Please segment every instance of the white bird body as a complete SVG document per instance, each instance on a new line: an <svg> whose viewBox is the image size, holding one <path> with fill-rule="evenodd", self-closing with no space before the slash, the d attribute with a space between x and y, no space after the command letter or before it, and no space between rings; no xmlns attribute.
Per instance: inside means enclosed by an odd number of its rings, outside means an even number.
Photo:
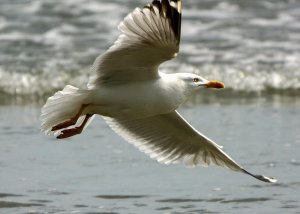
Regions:
<svg viewBox="0 0 300 214"><path fill-rule="evenodd" d="M214 81L209 81L195 74L186 73L166 74L159 72L158 68L160 64L175 57L179 52L182 0L155 0L150 4L146 5L143 9L136 9L126 17L119 27L122 33L112 47L95 59L92 69L94 75L89 81L87 89L79 89L69 85L49 98L43 108L41 118L43 132L56 135L58 139L67 138L79 134L86 128L95 114L102 115L104 119L113 130L127 141L161 163L169 164L181 162L189 167L213 164L248 174L260 180L267 182L277 182L273 178L252 174L248 172L222 151L221 147L199 132L180 116L176 109L194 93L203 88L223 88L224 84Z"/></svg>
<svg viewBox="0 0 300 214"><path fill-rule="evenodd" d="M169 113L177 109L180 105L186 101L191 92L188 87L184 87L184 82L179 79L179 74L166 74L160 73L159 77L154 80L147 80L140 82L131 82L127 84L123 84L114 86L99 86L90 90L90 95L85 102L91 104L84 112L95 114L99 114L105 116L116 117L139 118ZM170 96L171 93L175 96Z"/></svg>

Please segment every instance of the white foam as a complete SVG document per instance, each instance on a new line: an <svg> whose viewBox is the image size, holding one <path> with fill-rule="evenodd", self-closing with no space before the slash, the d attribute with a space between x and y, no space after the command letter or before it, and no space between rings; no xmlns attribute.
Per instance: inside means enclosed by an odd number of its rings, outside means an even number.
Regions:
<svg viewBox="0 0 300 214"><path fill-rule="evenodd" d="M257 18L252 19L250 22L250 24L266 27L278 27L291 24L292 23L295 21L296 21L294 17L287 13L284 13L282 12L278 14L277 18L273 19Z"/></svg>
<svg viewBox="0 0 300 214"><path fill-rule="evenodd" d="M39 12L41 9L42 3L43 5L42 1L41 1L35 0L37 1L32 1L24 6L22 9L23 12L31 14Z"/></svg>
<svg viewBox="0 0 300 214"><path fill-rule="evenodd" d="M299 90L300 66L300 36L299 7L291 8L287 3L253 2L249 0L244 3L237 1L233 2L205 1L187 1L184 8L182 30L182 41L178 58L168 64L167 72L196 72L209 79L217 79L226 83L226 87L236 91L263 91L270 88L278 90L294 89ZM0 90L10 94L41 94L49 93L62 88L67 84L73 84L83 87L88 80L88 70L95 57L109 47L118 36L117 25L131 9L137 6L142 6L141 2L135 2L127 0L122 1L76 0L30 0L26 2L8 3L1 5L0 30L4 29L0 35L1 45L0 68ZM255 7L259 7L260 11L265 10L266 14L256 12Z"/></svg>
<svg viewBox="0 0 300 214"><path fill-rule="evenodd" d="M214 8L214 9L219 11L222 12L237 12L241 9L240 8L238 5L229 3L230 2L221 2L217 4Z"/></svg>
<svg viewBox="0 0 300 214"><path fill-rule="evenodd" d="M0 67L0 91L1 91L7 94L16 95L27 95L42 96L48 93L52 93L56 90L62 89L66 84L72 84L81 87L85 87L87 80L87 76L82 74L80 75L75 75L70 72L60 72L54 71L50 73L38 73L40 72L25 73L5 72Z"/></svg>
<svg viewBox="0 0 300 214"><path fill-rule="evenodd" d="M0 17L0 30L4 28L8 25L6 19L5 19L2 17Z"/></svg>
<svg viewBox="0 0 300 214"><path fill-rule="evenodd" d="M62 31L62 27L60 27L52 29L47 32L42 36L42 40L43 40L45 44L50 45L52 45L59 49L63 49L64 47L72 45L71 44L71 37L63 34Z"/></svg>
<svg viewBox="0 0 300 214"><path fill-rule="evenodd" d="M218 80L224 82L227 89L231 89L236 91L247 92L261 92L270 89L274 89L280 91L292 89L293 90L300 90L300 71L299 67L291 68L284 70L273 70L275 71L262 70L256 71L256 68L245 68L244 70L236 68L229 66L225 66L205 65L198 68L188 65L180 65L176 72L186 72L195 73L200 75L207 79ZM172 69L166 69L166 72L170 73L175 71Z"/></svg>
<svg viewBox="0 0 300 214"><path fill-rule="evenodd" d="M300 90L300 69L281 71L283 70L269 71L262 70L255 72L255 68L250 68L243 70L227 66L221 66L207 65L197 68L193 66L185 64L182 64L178 66L174 65L162 69L162 71L167 73L180 72L185 72L196 73L207 79L223 81L227 89L243 92L261 92L270 89L281 91L293 89L294 90ZM62 88L69 83L79 87L85 87L89 77L89 67L77 73L65 71L57 71L52 68L56 68L55 61L50 61L46 66L48 67L47 72L18 73L14 72L6 72L0 69L0 89L6 93L18 95L35 95L42 96L45 94L54 92L54 91Z"/></svg>

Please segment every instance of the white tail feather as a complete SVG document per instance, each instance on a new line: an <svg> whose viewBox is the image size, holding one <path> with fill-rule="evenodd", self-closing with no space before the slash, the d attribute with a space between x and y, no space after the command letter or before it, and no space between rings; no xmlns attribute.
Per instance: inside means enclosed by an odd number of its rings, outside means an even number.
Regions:
<svg viewBox="0 0 300 214"><path fill-rule="evenodd" d="M53 96L48 99L46 103L42 109L41 118L42 123L41 127L41 131L47 134L56 133L51 131L52 127L73 117L74 117L86 100L88 98L89 90L82 90L70 85L68 85L61 91L56 92Z"/></svg>

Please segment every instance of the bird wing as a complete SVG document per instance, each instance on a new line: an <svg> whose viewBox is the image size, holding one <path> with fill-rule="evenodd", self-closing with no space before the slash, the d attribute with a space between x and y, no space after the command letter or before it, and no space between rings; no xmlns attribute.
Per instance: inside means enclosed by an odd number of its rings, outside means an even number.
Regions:
<svg viewBox="0 0 300 214"><path fill-rule="evenodd" d="M181 26L181 22L182 0L155 0L150 4L146 5L143 9L137 8L131 13L120 23L118 28L122 32L115 43L103 54L97 57L93 65L92 70L96 75L91 78L87 87L94 87L100 84L120 84L130 81L140 81L158 78L158 67L162 62L175 58L179 50Z"/></svg>
<svg viewBox="0 0 300 214"><path fill-rule="evenodd" d="M228 168L235 171L243 171L242 167L241 167L225 153L221 149L221 147L197 131L187 122L181 116L176 110L175 112L139 119L130 120L104 117L104 118L108 124L112 129L126 140L159 162L167 164L182 162L189 167L193 167L198 164L206 166L212 164Z"/></svg>

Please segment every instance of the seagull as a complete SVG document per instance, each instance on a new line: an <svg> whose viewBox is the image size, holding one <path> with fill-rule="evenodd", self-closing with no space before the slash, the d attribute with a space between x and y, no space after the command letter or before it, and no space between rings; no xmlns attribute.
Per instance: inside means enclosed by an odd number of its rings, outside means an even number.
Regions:
<svg viewBox="0 0 300 214"><path fill-rule="evenodd" d="M109 126L119 135L158 162L166 164L182 163L189 168L198 165L207 166L211 164L227 168L231 170L244 173L262 181L272 183L276 182L275 178L252 174L247 171L224 152L220 146L196 130L175 110L193 94L205 88L214 88L219 89L224 88L224 83L216 81L210 81L198 75L189 73L177 73L167 74L159 71L159 66L164 62L175 58L179 51L181 32L182 0L155 0L142 8L137 8L131 13L125 17L118 27L121 33L113 45L104 53L96 58L92 68L93 74L88 83L86 89L81 89L68 85L48 99L42 109L41 118L42 123L41 130L47 134L53 134L59 139L68 138L81 133L88 125L95 115L101 115Z"/></svg>

